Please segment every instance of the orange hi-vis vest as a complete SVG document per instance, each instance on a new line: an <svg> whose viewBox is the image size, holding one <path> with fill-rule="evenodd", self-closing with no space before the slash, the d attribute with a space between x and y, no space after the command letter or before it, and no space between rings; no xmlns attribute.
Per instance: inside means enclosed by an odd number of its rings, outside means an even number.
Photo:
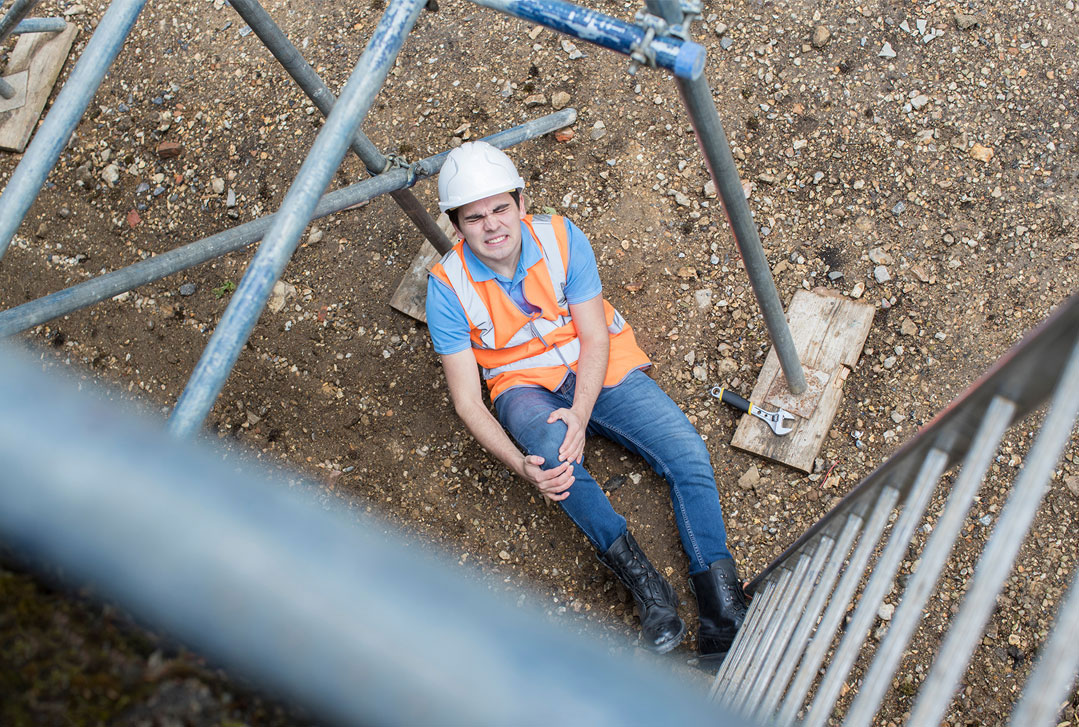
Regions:
<svg viewBox="0 0 1079 727"><path fill-rule="evenodd" d="M541 310L530 315L523 312L496 280L475 281L467 269L463 248L466 243L462 240L431 269L431 273L449 285L457 294L470 324L472 348L490 390L492 400L508 388L525 385L538 385L553 391L560 386L568 371L575 371L580 352L580 343L564 292L569 261L567 226L563 217L548 215L529 215L523 219L541 249L540 260L529 268L523 281L524 298ZM651 364L637 344L631 328L614 308L604 299L603 304L610 340L610 354L603 386L618 385L631 371Z"/></svg>

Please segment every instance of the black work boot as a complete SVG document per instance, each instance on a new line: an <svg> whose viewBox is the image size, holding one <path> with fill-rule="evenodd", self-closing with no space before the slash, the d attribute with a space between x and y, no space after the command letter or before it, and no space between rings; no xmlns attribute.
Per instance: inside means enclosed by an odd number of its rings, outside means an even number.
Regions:
<svg viewBox="0 0 1079 727"><path fill-rule="evenodd" d="M708 571L691 576L690 583L698 604L699 620L698 650L702 660L708 662L723 660L745 619L748 605L746 596L733 559L728 558L714 562Z"/></svg>
<svg viewBox="0 0 1079 727"><path fill-rule="evenodd" d="M598 555L599 560L614 572L619 579L629 590L635 599L641 624L641 642L644 647L657 653L665 653L676 647L684 637L686 626L677 613L677 598L672 587L648 560L631 534L627 532L612 544L606 553Z"/></svg>

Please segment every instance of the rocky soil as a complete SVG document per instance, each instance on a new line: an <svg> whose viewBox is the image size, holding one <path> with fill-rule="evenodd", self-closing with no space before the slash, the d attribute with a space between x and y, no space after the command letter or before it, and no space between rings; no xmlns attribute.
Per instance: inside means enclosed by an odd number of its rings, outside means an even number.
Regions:
<svg viewBox="0 0 1079 727"><path fill-rule="evenodd" d="M783 301L800 288L822 287L874 304L878 314L816 469L809 477L729 447L737 416L704 394L715 383L749 393L770 344L673 82L660 71L627 72L628 59L468 3L448 0L422 15L363 128L380 149L415 160L568 105L580 112L572 133L526 143L512 152L529 186L533 208L567 214L592 238L608 297L631 321L661 383L708 439L735 555L747 577L758 571L1063 300L1079 288L1079 114L1079 22L1073 0L971 1L708 2L694 33L707 48L709 77ZM634 633L633 605L564 517L482 452L453 413L425 327L389 308L388 300L421 244L419 236L387 197L313 224L285 273L282 298L261 319L208 421L205 436L306 472L323 492L350 497L499 579L528 586L553 617L572 615L613 633ZM0 266L0 308L13 306L275 211L321 125L318 113L224 0L165 0L148 6ZM0 572L0 722L7 724L293 724L307 719L232 683L186 651L136 627L117 609L56 592L12 566ZM125 391L168 414L251 257L246 250L34 328L20 337L60 367ZM1073 440L947 722L994 725L1017 696L1076 562L1079 452ZM589 443L589 465L656 564L672 577L694 634L693 601L665 487L643 463L607 442ZM384 0L295 3L272 1L266 7L332 89L343 85L383 7ZM1031 426L1011 432L936 598L953 609L1030 442ZM928 617L887 699L880 723L901 720L930 662L946 618ZM100 0L71 4L49 0L35 14L62 14L81 26L79 52L106 8ZM639 6L603 0L589 6L628 21ZM365 176L359 160L348 158L333 183L341 187ZM415 193L435 211L435 185L422 181ZM693 664L691 638L669 660ZM7 180L19 157L0 157L0 178ZM1061 720L1075 724L1078 701L1073 693Z"/></svg>

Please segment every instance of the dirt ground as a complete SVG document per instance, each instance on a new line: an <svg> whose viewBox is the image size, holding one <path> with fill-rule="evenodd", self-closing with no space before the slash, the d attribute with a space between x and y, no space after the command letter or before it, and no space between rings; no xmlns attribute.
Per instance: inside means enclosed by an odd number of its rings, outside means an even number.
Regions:
<svg viewBox="0 0 1079 727"><path fill-rule="evenodd" d="M363 127L378 148L415 160L552 111L560 92L579 113L571 141L542 138L511 151L528 183L534 210L567 214L592 238L607 296L626 316L655 364L653 375L698 426L712 454L732 547L744 576L754 574L1079 286L1079 113L1079 21L1072 1L939 2L707 2L694 34L708 49L707 73L784 303L800 288L825 287L873 304L877 315L814 474L807 476L729 447L737 415L704 394L720 382L748 395L770 344L672 79L648 68L630 76L626 58L457 0L421 16ZM355 498L471 565L532 589L553 616L569 612L617 633L635 632L633 605L565 517L482 452L453 413L425 327L387 305L422 240L389 198L314 223L283 277L294 289L279 312L264 313L205 426L207 437L306 472L327 492ZM5 309L277 210L321 124L318 113L224 0L150 2L0 266L0 307ZM116 609L58 593L11 567L0 571L0 631L7 646L0 671L0 722L15 724L292 724L306 720L230 681L194 656L130 625ZM252 255L248 249L34 328L20 337L57 364L170 412ZM1073 440L985 641L947 720L954 724L994 724L1016 697L1076 561L1079 453ZM671 576L691 632L670 660L692 664L696 621L671 509L662 481L640 461L605 441L588 443L588 464L655 563ZM292 3L275 0L265 6L333 90L343 85L384 6L384 0ZM944 604L958 597L996 513L1031 438L1023 426L1013 432L971 517L968 539L943 579ZM928 618L879 720L900 720L940 638L941 619ZM35 15L64 13L81 26L79 52L106 8L104 1L44 2ZM638 5L602 0L588 6L630 21ZM332 185L343 186L366 176L357 158L349 157ZM414 192L436 211L434 183L421 181ZM19 157L0 156L0 177L7 181ZM1063 717L1075 721L1078 702L1074 692Z"/></svg>

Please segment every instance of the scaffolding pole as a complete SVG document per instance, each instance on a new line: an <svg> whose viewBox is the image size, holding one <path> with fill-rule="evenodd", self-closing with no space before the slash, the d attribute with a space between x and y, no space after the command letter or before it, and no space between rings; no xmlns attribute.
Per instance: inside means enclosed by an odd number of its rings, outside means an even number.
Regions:
<svg viewBox="0 0 1079 727"><path fill-rule="evenodd" d="M9 35L13 33L33 8L39 0L15 0L11 8L0 20L0 45L4 42ZM13 98L17 90L0 77L0 97L7 99Z"/></svg>
<svg viewBox="0 0 1079 727"><path fill-rule="evenodd" d="M114 0L109 6L67 81L59 93L22 159L9 179L0 198L0 259L4 254L91 100L145 4L146 0Z"/></svg>
<svg viewBox="0 0 1079 727"><path fill-rule="evenodd" d="M702 74L695 77L679 77L675 79L711 176L715 184L753 290L791 393L801 395L807 388L806 378L762 244L747 201L731 150L706 78ZM645 0L649 11L672 26L681 26L686 20L679 0Z"/></svg>
<svg viewBox="0 0 1079 727"><path fill-rule="evenodd" d="M235 227L83 282L63 290L0 312L0 338L6 337L130 290L243 248L261 239L273 222L273 215L268 215ZM443 152L417 162L412 168L398 168L329 193L322 198L314 211L312 219L324 217L437 174L449 152ZM498 148L505 149L572 124L577 118L576 109L566 108L482 139Z"/></svg>
<svg viewBox="0 0 1079 727"><path fill-rule="evenodd" d="M230 0L230 4L243 19L324 116L328 116L335 103L333 94L263 7L255 0ZM445 254L452 248L453 244L411 191L401 189L389 192L391 197L439 253ZM361 160L371 174L379 174L388 170L391 163L359 129L351 142L351 149Z"/></svg>
<svg viewBox="0 0 1079 727"><path fill-rule="evenodd" d="M273 285L281 276L313 214L322 192L332 179L418 15L424 5L424 0L401 0L388 6L335 106L318 135L274 219L272 226L251 263L176 405L169 422L169 430L176 436L189 436L199 427L209 412L270 295Z"/></svg>

